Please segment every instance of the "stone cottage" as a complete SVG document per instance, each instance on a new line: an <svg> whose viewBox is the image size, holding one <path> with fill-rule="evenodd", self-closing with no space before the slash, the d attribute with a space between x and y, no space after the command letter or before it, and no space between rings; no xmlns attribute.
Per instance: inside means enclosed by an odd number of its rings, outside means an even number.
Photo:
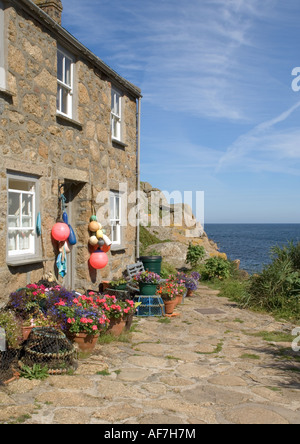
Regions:
<svg viewBox="0 0 300 444"><path fill-rule="evenodd" d="M120 76L79 42L61 26L62 4L60 0L0 0L0 245L0 281L1 285L0 302L13 290L51 275L68 288L80 290L97 289L101 281L120 277L127 264L134 262L138 251L138 230L134 224L127 224L127 214L135 209L136 202L132 199L127 203L126 193L132 195L137 190L139 181L139 131L141 90ZM99 272L89 266L90 251L88 226L91 215L98 211L103 202L103 191L107 194L108 215L104 223L100 220L112 242L108 265ZM63 278L59 275L56 265L58 246L51 236L51 229L61 215L62 209L68 214L68 221L75 233L77 242L67 255L67 275Z"/></svg>

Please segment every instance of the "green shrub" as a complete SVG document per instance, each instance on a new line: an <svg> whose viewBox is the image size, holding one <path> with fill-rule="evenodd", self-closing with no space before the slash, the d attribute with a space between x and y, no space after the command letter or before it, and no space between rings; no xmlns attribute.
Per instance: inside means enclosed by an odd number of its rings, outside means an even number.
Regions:
<svg viewBox="0 0 300 444"><path fill-rule="evenodd" d="M190 266L195 267L199 262L199 261L205 257L205 250L203 246L196 245L192 245L190 242L188 249L186 259L186 263L192 265Z"/></svg>
<svg viewBox="0 0 300 444"><path fill-rule="evenodd" d="M254 307L277 313L284 317L300 319L300 243L296 245L291 243L281 248L277 246L271 250L272 257L272 261L269 265L265 266L260 274L253 275L250 280L250 295L248 304Z"/></svg>
<svg viewBox="0 0 300 444"><path fill-rule="evenodd" d="M222 280L230 277L231 269L231 263L227 260L221 257L213 257L206 260L204 265L201 270L203 280L211 280L217 278Z"/></svg>
<svg viewBox="0 0 300 444"><path fill-rule="evenodd" d="M15 315L12 311L9 310L5 311L0 311L0 328L5 331L5 337L0 339L6 339L7 346L11 348L18 348L22 340L22 333L21 326ZM1 330L0 333L1 335Z"/></svg>
<svg viewBox="0 0 300 444"><path fill-rule="evenodd" d="M167 278L171 275L176 275L177 273L177 272L176 268L172 265L168 263L163 261L162 263L161 270L161 274L160 274L162 279L169 279Z"/></svg>
<svg viewBox="0 0 300 444"><path fill-rule="evenodd" d="M248 305L249 295L249 281L244 280L230 279L232 278L224 280L221 288L220 295L238 303L242 306Z"/></svg>

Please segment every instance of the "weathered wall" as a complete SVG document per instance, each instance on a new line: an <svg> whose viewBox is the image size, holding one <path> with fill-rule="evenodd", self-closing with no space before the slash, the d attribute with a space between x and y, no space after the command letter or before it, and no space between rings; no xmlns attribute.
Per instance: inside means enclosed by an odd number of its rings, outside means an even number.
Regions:
<svg viewBox="0 0 300 444"><path fill-rule="evenodd" d="M129 193L136 188L136 99L125 93L124 106L124 140L127 145L123 150L112 145L110 125L111 97L111 81L77 54L76 66L77 86L77 119L82 126L56 118L57 75L56 71L57 45L56 37L35 19L23 11L9 7L6 11L6 19L8 30L8 81L7 88L13 95L0 94L0 243L3 247L0 251L0 279L1 285L0 300L7 297L11 291L28 283L41 279L45 273L54 271L55 253L50 234L57 217L58 195L58 183L66 179L82 182L82 186L74 202L75 228L78 242L76 246L76 289L97 288L100 280L119 276L127 264L135 261L136 230L130 227L124 230L124 245L128 248L121 252L109 253L110 259L108 267L100 272L90 272L88 265L89 254L88 247L88 224L91 213L92 186L94 197L102 190L118 189L119 182L127 181ZM42 242L44 262L20 267L8 267L6 263L7 207L7 170L33 174L39 176L42 223Z"/></svg>

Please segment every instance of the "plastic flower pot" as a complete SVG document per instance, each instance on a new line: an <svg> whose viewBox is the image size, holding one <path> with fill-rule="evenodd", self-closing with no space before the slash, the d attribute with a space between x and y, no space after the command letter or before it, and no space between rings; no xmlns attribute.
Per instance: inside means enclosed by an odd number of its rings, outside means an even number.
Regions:
<svg viewBox="0 0 300 444"><path fill-rule="evenodd" d="M156 293L157 288L157 284L152 284L140 282L139 284L140 294L143 295L155 295Z"/></svg>
<svg viewBox="0 0 300 444"><path fill-rule="evenodd" d="M161 273L162 256L143 256L138 259L143 263L145 270L153 272L160 275Z"/></svg>

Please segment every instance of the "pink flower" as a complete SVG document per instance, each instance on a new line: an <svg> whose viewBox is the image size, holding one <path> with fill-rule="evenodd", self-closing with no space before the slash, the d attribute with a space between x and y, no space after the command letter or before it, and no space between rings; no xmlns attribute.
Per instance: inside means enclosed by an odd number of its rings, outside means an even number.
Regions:
<svg viewBox="0 0 300 444"><path fill-rule="evenodd" d="M99 330L98 329L96 325L95 324L92 328L92 330L97 331L95 330Z"/></svg>
<svg viewBox="0 0 300 444"><path fill-rule="evenodd" d="M81 318L80 321L82 323L87 324L88 322L87 318Z"/></svg>
<svg viewBox="0 0 300 444"><path fill-rule="evenodd" d="M71 324L74 323L75 323L75 319L73 318L69 318L67 319L67 323Z"/></svg>

